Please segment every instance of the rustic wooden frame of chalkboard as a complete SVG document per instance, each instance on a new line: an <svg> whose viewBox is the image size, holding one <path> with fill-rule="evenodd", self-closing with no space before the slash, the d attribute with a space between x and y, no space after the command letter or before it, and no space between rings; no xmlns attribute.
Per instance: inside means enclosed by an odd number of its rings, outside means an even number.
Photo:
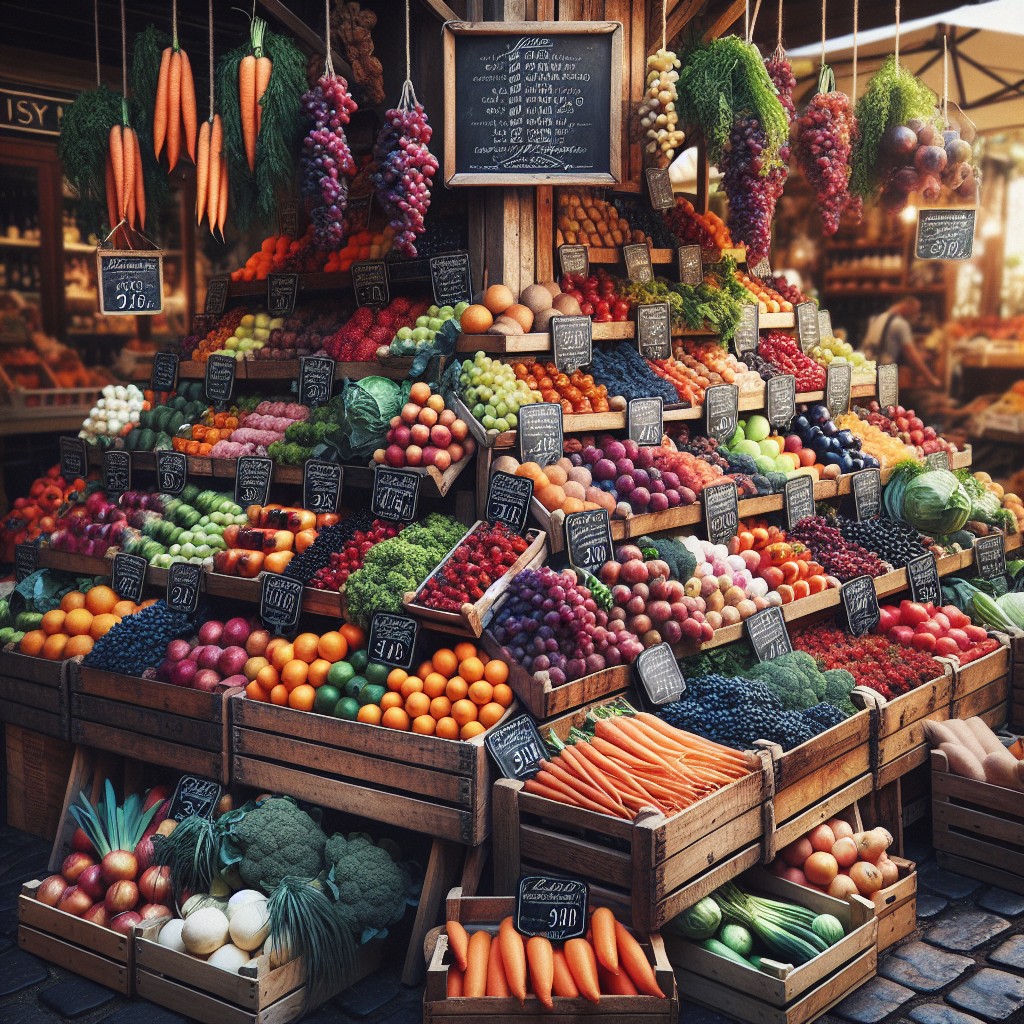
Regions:
<svg viewBox="0 0 1024 1024"><path fill-rule="evenodd" d="M445 77L444 82L444 115L445 127L444 150L444 181L449 186L483 186L613 185L621 182L621 133L623 61L623 28L621 23L608 21L580 22L453 22L445 23L443 29ZM498 36L524 35L528 36L611 35L611 60L608 105L609 145L609 172L552 172L496 173L459 171L456 165L456 137L458 121L456 83L456 37L473 35Z"/></svg>
<svg viewBox="0 0 1024 1024"><path fill-rule="evenodd" d="M163 312L163 261L165 254L163 249L141 250L127 250L105 249L101 247L96 249L96 265L98 296L101 315L158 315ZM102 283L102 266L103 260L111 257L136 258L157 258L160 284L159 307L153 310L109 309L105 307Z"/></svg>

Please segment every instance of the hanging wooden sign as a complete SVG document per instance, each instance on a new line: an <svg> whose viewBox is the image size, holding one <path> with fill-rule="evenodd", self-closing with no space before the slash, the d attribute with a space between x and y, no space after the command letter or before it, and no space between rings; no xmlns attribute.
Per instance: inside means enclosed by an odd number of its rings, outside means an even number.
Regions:
<svg viewBox="0 0 1024 1024"><path fill-rule="evenodd" d="M163 251L106 250L97 249L98 285L101 313L105 315L154 315L163 311Z"/></svg>
<svg viewBox="0 0 1024 1024"><path fill-rule="evenodd" d="M972 258L976 215L975 208L942 208L923 208L919 210L915 246L915 257L922 260L968 260Z"/></svg>

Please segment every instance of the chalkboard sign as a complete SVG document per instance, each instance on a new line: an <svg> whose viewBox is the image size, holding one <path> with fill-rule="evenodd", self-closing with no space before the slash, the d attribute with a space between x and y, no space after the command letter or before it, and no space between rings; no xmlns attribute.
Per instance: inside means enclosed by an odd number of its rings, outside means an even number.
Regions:
<svg viewBox="0 0 1024 1024"><path fill-rule="evenodd" d="M210 355L207 360L205 372L205 391L208 402L213 405L223 405L230 402L234 389L236 374L236 361L234 356L224 355Z"/></svg>
<svg viewBox="0 0 1024 1024"><path fill-rule="evenodd" d="M551 318L550 324L554 359L557 369L563 373L570 374L580 368L589 366L592 361L592 321L589 316L577 315L559 315Z"/></svg>
<svg viewBox="0 0 1024 1024"><path fill-rule="evenodd" d="M543 740L533 719L525 713L493 726L485 735L484 743L503 777L522 780L531 776L539 769L539 761L548 756Z"/></svg>
<svg viewBox="0 0 1024 1024"><path fill-rule="evenodd" d="M587 246L576 244L563 244L558 247L558 254L562 275L576 274L586 277L589 273L589 250Z"/></svg>
<svg viewBox="0 0 1024 1024"><path fill-rule="evenodd" d="M15 548L15 582L20 583L38 569L38 547L33 543L18 543Z"/></svg>
<svg viewBox="0 0 1024 1024"><path fill-rule="evenodd" d="M200 564L178 561L172 563L168 569L166 589L166 604L171 610L184 612L190 615L197 611L203 572Z"/></svg>
<svg viewBox="0 0 1024 1024"><path fill-rule="evenodd" d="M158 352L154 356L151 378L151 389L156 392L170 392L176 389L179 365L179 360L176 354L168 352Z"/></svg>
<svg viewBox="0 0 1024 1024"><path fill-rule="evenodd" d="M732 342L736 353L739 357L748 352L756 351L759 340L759 306L755 303L745 303L742 307L741 318L736 327Z"/></svg>
<svg viewBox="0 0 1024 1024"><path fill-rule="evenodd" d="M862 575L842 584L840 590L841 606L847 632L854 636L863 636L876 626L880 617L880 612L874 582L870 576Z"/></svg>
<svg viewBox="0 0 1024 1024"><path fill-rule="evenodd" d="M519 535L524 532L534 488L533 481L525 477L520 477L501 471L495 471L490 477L485 515L487 522L494 524L500 522Z"/></svg>
<svg viewBox="0 0 1024 1024"><path fill-rule="evenodd" d="M835 337L834 331L832 326L830 314L829 310L821 309L818 313L819 336L822 338L831 338Z"/></svg>
<svg viewBox="0 0 1024 1024"><path fill-rule="evenodd" d="M219 316L224 312L228 291L228 278L213 278L208 281L204 309L204 313Z"/></svg>
<svg viewBox="0 0 1024 1024"><path fill-rule="evenodd" d="M160 313L163 308L163 253L140 253L132 251L98 251L100 311L105 315L152 315Z"/></svg>
<svg viewBox="0 0 1024 1024"><path fill-rule="evenodd" d="M784 486L784 505L787 529L792 530L800 520L815 514L814 482L809 475L800 475L787 480Z"/></svg>
<svg viewBox="0 0 1024 1024"><path fill-rule="evenodd" d="M855 510L855 517L859 522L875 518L881 514L882 508L882 495L880 469L876 468L870 468L853 473L850 480Z"/></svg>
<svg viewBox="0 0 1024 1024"><path fill-rule="evenodd" d="M299 275L295 273L272 273L267 275L267 306L270 317L282 317L291 315L294 311L299 285Z"/></svg>
<svg viewBox="0 0 1024 1024"><path fill-rule="evenodd" d="M576 879L535 876L527 876L520 879L515 906L515 929L519 934L529 936L544 936L552 941L562 941L586 935L587 925L588 888L586 882Z"/></svg>
<svg viewBox="0 0 1024 1024"><path fill-rule="evenodd" d="M672 209L675 205L675 198L668 168L653 168L647 168L645 172L648 194L652 207L659 210Z"/></svg>
<svg viewBox="0 0 1024 1024"><path fill-rule="evenodd" d="M790 374L780 374L766 381L766 407L767 417L771 426L780 430L780 433L787 433L792 421L796 414L796 383L795 376Z"/></svg>
<svg viewBox="0 0 1024 1024"><path fill-rule="evenodd" d="M949 454L944 450L940 450L926 455L924 461L926 467L930 470L944 470L949 471L951 468Z"/></svg>
<svg viewBox="0 0 1024 1024"><path fill-rule="evenodd" d="M883 413L890 407L899 406L899 368L897 363L879 364L876 372L878 401Z"/></svg>
<svg viewBox="0 0 1024 1024"><path fill-rule="evenodd" d="M709 541L714 544L726 544L737 534L739 525L738 496L737 484L733 481L707 486L702 490L701 495L705 525Z"/></svg>
<svg viewBox="0 0 1024 1024"><path fill-rule="evenodd" d="M148 564L147 560L141 556L119 552L114 556L112 569L111 586L121 599L141 603Z"/></svg>
<svg viewBox="0 0 1024 1024"><path fill-rule="evenodd" d="M264 625L278 633L292 632L296 627L302 610L303 584L299 579L281 574L265 571L261 575L259 614Z"/></svg>
<svg viewBox="0 0 1024 1024"><path fill-rule="evenodd" d="M681 283L695 287L700 285L703 281L703 265L700 246L696 245L685 245L677 248L677 266L678 276Z"/></svg>
<svg viewBox="0 0 1024 1024"><path fill-rule="evenodd" d="M159 449L155 452L156 462L157 491L169 495L179 495L184 489L187 483L187 456L182 452Z"/></svg>
<svg viewBox="0 0 1024 1024"><path fill-rule="evenodd" d="M659 643L643 651L634 661L634 670L640 684L640 692L649 705L660 706L680 699L686 686L681 670L670 646L666 643Z"/></svg>
<svg viewBox="0 0 1024 1024"><path fill-rule="evenodd" d="M298 384L299 398L300 403L310 408L315 408L328 402L332 395L335 372L335 360L325 356L302 356L300 360L300 368Z"/></svg>
<svg viewBox="0 0 1024 1024"><path fill-rule="evenodd" d="M566 552L571 566L589 571L596 574L604 563L610 560L613 554L613 545L609 515L605 508L572 513L565 517L564 526Z"/></svg>
<svg viewBox="0 0 1024 1024"><path fill-rule="evenodd" d="M303 508L318 514L337 512L340 502L340 496L343 479L343 467L337 463L310 459L303 464Z"/></svg>
<svg viewBox="0 0 1024 1024"><path fill-rule="evenodd" d="M762 256L750 270L751 275L765 281L772 277L772 273L770 263L767 256Z"/></svg>
<svg viewBox="0 0 1024 1024"><path fill-rule="evenodd" d="M383 612L375 612L371 619L367 649L368 656L371 661L405 669L411 668L415 656L419 625L417 620L405 615Z"/></svg>
<svg viewBox="0 0 1024 1024"><path fill-rule="evenodd" d="M297 200L291 199L278 200L278 234L291 239L299 239L299 205Z"/></svg>
<svg viewBox="0 0 1024 1024"><path fill-rule="evenodd" d="M274 464L272 459L264 456L239 456L236 466L234 494L235 502L244 509L251 505L265 505L268 499Z"/></svg>
<svg viewBox="0 0 1024 1024"><path fill-rule="evenodd" d="M390 299L388 275L386 262L377 260L353 263L351 267L351 277L357 306L367 306L379 308L387 305Z"/></svg>
<svg viewBox="0 0 1024 1024"><path fill-rule="evenodd" d="M906 566L907 576L912 600L916 602L941 604L941 584L935 557L929 552L909 561Z"/></svg>
<svg viewBox="0 0 1024 1024"><path fill-rule="evenodd" d="M616 22L494 22L447 22L444 27L445 102L444 179L450 185L495 185L614 184L620 180L622 49L622 25Z"/></svg>
<svg viewBox="0 0 1024 1024"><path fill-rule="evenodd" d="M663 412L663 399L660 397L631 399L627 406L627 435L639 445L646 446L656 446L661 444L664 433Z"/></svg>
<svg viewBox="0 0 1024 1024"><path fill-rule="evenodd" d="M622 252L629 280L644 283L653 282L654 276L650 253L647 245L643 243L623 245Z"/></svg>
<svg viewBox="0 0 1024 1024"><path fill-rule="evenodd" d="M409 523L415 520L422 476L410 470L393 469L377 465L374 472L371 506L371 510L374 516L396 522Z"/></svg>
<svg viewBox="0 0 1024 1024"><path fill-rule="evenodd" d="M781 607L771 606L745 619L744 623L747 635L758 661L763 663L790 653L793 649Z"/></svg>
<svg viewBox="0 0 1024 1024"><path fill-rule="evenodd" d="M992 534L985 537L980 537L975 540L973 547L975 570L982 579L993 579L1005 575L1006 570L1005 557L1005 539L1003 534Z"/></svg>
<svg viewBox="0 0 1024 1024"><path fill-rule="evenodd" d="M671 325L671 310L668 302L638 304L636 308L637 322L636 329L637 343L640 354L647 360L664 360L670 358L672 354Z"/></svg>
<svg viewBox="0 0 1024 1024"><path fill-rule="evenodd" d="M848 412L850 404L852 376L852 364L832 362L828 365L827 370L825 394L825 403L833 419Z"/></svg>
<svg viewBox="0 0 1024 1024"><path fill-rule="evenodd" d="M222 789L219 783L200 777L185 775L179 781L171 800L167 817L179 823L189 817L212 818L221 799Z"/></svg>
<svg viewBox="0 0 1024 1024"><path fill-rule="evenodd" d="M83 438L61 437L59 442L61 475L66 484L70 485L75 479L84 479L88 474L88 459L86 443Z"/></svg>
<svg viewBox="0 0 1024 1024"><path fill-rule="evenodd" d="M562 458L563 433L561 404L555 403L533 403L521 407L518 415L517 434L520 462L533 461L544 467Z"/></svg>
<svg viewBox="0 0 1024 1024"><path fill-rule="evenodd" d="M915 246L915 255L919 260L968 260L972 257L976 215L975 208L944 208L919 208Z"/></svg>
<svg viewBox="0 0 1024 1024"><path fill-rule="evenodd" d="M820 330L817 305L811 301L798 303L795 308L796 322L800 347L805 354L820 344Z"/></svg>
<svg viewBox="0 0 1024 1024"><path fill-rule="evenodd" d="M369 227L373 197L373 192L368 195L349 198L345 211L346 231L353 233L365 230Z"/></svg>
<svg viewBox="0 0 1024 1024"><path fill-rule="evenodd" d="M432 290L435 302L439 306L449 305L454 306L461 302L471 302L473 289L469 254L464 252L439 255L430 258L429 262Z"/></svg>
<svg viewBox="0 0 1024 1024"><path fill-rule="evenodd" d="M738 388L734 383L710 386L705 390L704 399L705 431L707 436L715 438L721 442L726 442L732 437L736 430L738 422L738 405L739 397Z"/></svg>
<svg viewBox="0 0 1024 1024"><path fill-rule="evenodd" d="M111 449L103 453L102 468L104 488L108 495L113 499L127 491L131 490L132 474L131 456L128 451Z"/></svg>

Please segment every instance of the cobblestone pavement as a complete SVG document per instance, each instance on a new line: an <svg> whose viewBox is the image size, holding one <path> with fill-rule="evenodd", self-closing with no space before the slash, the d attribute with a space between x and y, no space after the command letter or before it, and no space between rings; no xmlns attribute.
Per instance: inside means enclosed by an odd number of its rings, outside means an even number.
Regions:
<svg viewBox="0 0 1024 1024"><path fill-rule="evenodd" d="M995 889L940 869L932 857L927 836L909 839L906 856L919 864L918 928L915 933L880 959L878 975L819 1020L824 1024L1024 1024L1024 896ZM49 851L48 843L0 826L0 1024L53 1024L68 1020L86 1024L185 1024L186 1018L139 999L127 999L17 949L16 898L22 883L38 876ZM387 966L306 1018L309 1024L413 1024L421 1020L421 989L400 985L401 957L396 955ZM723 1024L728 1018L684 1001L681 1019L685 1024Z"/></svg>

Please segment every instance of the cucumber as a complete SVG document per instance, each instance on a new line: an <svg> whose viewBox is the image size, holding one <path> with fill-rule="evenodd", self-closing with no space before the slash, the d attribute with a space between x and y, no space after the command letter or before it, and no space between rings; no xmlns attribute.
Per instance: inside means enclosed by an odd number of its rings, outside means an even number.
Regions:
<svg viewBox="0 0 1024 1024"><path fill-rule="evenodd" d="M730 923L722 927L718 937L721 942L742 957L747 957L751 954L753 947L753 937L750 931L742 925Z"/></svg>
<svg viewBox="0 0 1024 1024"><path fill-rule="evenodd" d="M723 943L715 939L707 939L700 943L701 948L709 952L729 960L739 965L749 969L753 969L751 963L745 958Z"/></svg>

